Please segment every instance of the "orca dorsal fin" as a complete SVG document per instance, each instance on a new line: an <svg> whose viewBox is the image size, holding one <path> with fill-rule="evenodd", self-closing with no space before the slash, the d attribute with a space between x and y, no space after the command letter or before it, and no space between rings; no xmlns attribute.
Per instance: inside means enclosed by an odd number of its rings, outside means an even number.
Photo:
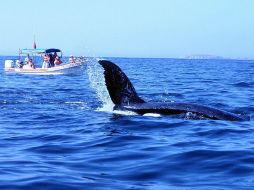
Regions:
<svg viewBox="0 0 254 190"><path fill-rule="evenodd" d="M144 103L145 101L140 98L137 94L132 84L126 75L118 66L111 62L106 60L98 60L99 64L104 68L104 72L105 82L111 99L115 105L127 104L132 103Z"/></svg>

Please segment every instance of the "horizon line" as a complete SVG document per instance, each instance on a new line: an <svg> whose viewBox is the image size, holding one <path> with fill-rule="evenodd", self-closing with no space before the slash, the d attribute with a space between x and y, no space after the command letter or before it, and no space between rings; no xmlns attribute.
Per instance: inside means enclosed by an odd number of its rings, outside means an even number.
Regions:
<svg viewBox="0 0 254 190"><path fill-rule="evenodd" d="M114 58L131 59L131 58L138 59L171 59L188 60L229 60L246 61L254 61L254 58L234 58L226 57L216 56L219 58L195 58L179 57L141 57L133 56L135 57L123 56L85 56L83 57L92 58ZM17 57L20 55L0 55L0 57ZM70 57L68 56L62 56L65 57ZM81 57L79 56L74 56L77 57Z"/></svg>

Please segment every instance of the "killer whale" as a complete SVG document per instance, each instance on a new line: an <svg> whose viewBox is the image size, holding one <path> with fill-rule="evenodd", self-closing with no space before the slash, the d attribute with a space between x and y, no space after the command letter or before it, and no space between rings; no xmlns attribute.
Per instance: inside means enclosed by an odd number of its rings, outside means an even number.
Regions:
<svg viewBox="0 0 254 190"><path fill-rule="evenodd" d="M181 114L186 113L191 113L196 114L208 119L219 120L240 121L249 120L243 116L232 113L215 108L198 104L190 103L179 103L171 102L167 103L151 102L146 102L141 98L138 95L134 87L124 72L117 65L110 61L106 60L98 60L99 64L103 67L104 73L105 83L111 99L115 105L113 110L123 110L132 111L142 115L148 113L155 113L167 115Z"/></svg>

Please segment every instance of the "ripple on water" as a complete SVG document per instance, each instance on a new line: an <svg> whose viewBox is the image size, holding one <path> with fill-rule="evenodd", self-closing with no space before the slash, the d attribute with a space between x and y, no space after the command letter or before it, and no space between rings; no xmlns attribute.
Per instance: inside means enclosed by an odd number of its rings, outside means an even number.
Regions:
<svg viewBox="0 0 254 190"><path fill-rule="evenodd" d="M245 82L239 82L232 84L234 87L245 88L249 88L253 87L253 84Z"/></svg>

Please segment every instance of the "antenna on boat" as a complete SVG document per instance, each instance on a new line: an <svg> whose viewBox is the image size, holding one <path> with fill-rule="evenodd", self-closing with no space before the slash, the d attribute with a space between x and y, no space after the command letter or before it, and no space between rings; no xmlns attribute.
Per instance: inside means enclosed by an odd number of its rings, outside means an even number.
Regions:
<svg viewBox="0 0 254 190"><path fill-rule="evenodd" d="M36 49L37 48L35 40L35 33L34 35L34 39L33 48Z"/></svg>
<svg viewBox="0 0 254 190"><path fill-rule="evenodd" d="M37 47L35 39L35 32L34 34L34 38L33 47L35 51ZM37 62L36 57L36 53L34 52L33 54L33 58L34 62Z"/></svg>

